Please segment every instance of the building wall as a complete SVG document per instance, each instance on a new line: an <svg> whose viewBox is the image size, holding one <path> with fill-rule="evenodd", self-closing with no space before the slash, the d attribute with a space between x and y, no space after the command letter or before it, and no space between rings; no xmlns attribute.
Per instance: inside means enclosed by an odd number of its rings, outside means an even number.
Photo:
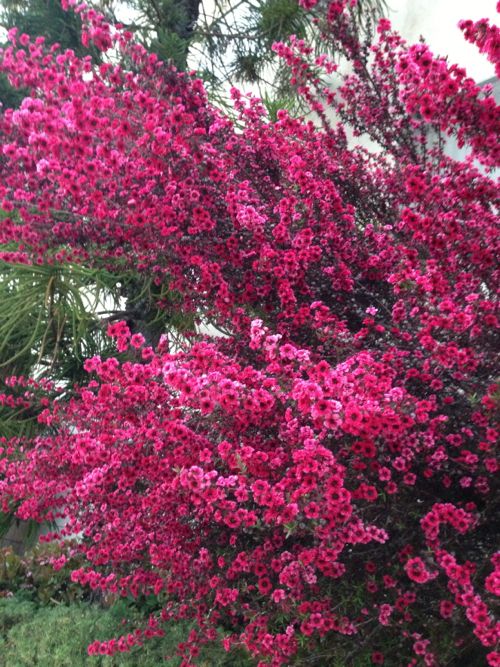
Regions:
<svg viewBox="0 0 500 667"><path fill-rule="evenodd" d="M471 19L475 21L482 18L488 18L494 23L498 21L496 10L496 0L386 0L389 9L388 16L394 28L410 43L416 43L422 35L435 55L448 56L449 62L458 64L466 69L468 74L478 82L482 82L494 76L494 68L478 50L475 46L465 41L457 24L462 19Z"/></svg>

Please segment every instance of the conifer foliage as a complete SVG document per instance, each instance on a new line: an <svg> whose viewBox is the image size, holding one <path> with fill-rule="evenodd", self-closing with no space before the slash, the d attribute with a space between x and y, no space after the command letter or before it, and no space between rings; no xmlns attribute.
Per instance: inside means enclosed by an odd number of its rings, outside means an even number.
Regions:
<svg viewBox="0 0 500 667"><path fill-rule="evenodd" d="M318 28L353 65L339 89L326 90L320 71L332 75L337 65L297 38L273 47L291 70L292 81L322 123L292 118L282 110L272 122L260 101L233 90L236 122L209 104L201 81L168 67L93 10L79 6L85 44L122 51L122 65L89 61L12 31L0 65L13 83L31 91L18 110L2 113L1 208L17 212L0 227L4 261L28 264L69 261L114 272L132 266L178 294L184 310L209 319L226 332L225 337L193 336L191 344L175 350L164 336L155 350L121 321L108 326L120 357L85 361L88 377L70 401L44 398L41 435L2 441L0 494L5 512L15 504L20 518L66 520L55 541L77 533L86 564L72 573L73 581L111 595L156 595L163 609L148 619L142 632L90 644L89 653L116 654L161 633L164 622L192 617L196 625L179 649L185 667L195 664L199 646L223 631L225 648L242 644L261 667L299 663L357 665L500 664L494 610L500 587L500 564L492 527L497 510L495 439L500 387L495 382L498 267L497 187L491 170L498 165L498 115L494 102L459 68L432 54L424 43L409 47L382 19L373 45L360 42L343 0L325 4ZM11 377L1 401L33 401L51 386ZM464 24L467 37L493 60L498 58L498 32L490 26L487 41L478 25ZM443 143L450 135L470 151L460 163L444 155ZM381 150L372 152L350 145L347 128L371 138Z"/></svg>

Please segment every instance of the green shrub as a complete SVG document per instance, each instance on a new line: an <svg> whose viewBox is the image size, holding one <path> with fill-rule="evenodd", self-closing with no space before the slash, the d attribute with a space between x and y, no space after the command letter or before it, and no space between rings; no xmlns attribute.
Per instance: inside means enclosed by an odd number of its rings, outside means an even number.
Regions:
<svg viewBox="0 0 500 667"><path fill-rule="evenodd" d="M87 656L87 645L94 640L103 640L129 632L139 625L140 614L124 601L105 609L96 604L76 602L69 605L39 606L32 601L23 600L15 597L0 599L0 667L139 667L177 667L181 661L176 657L165 660L166 655L174 656L178 643L186 639L188 631L188 625L174 624L166 627L166 636L146 641L143 647L130 652L113 656ZM249 667L255 663L244 654L226 653L216 644L204 648L199 661L200 667Z"/></svg>
<svg viewBox="0 0 500 667"><path fill-rule="evenodd" d="M36 606L33 602L12 597L14 598L0 598L0 665L5 648L5 641L9 632L13 627L27 623L32 619L37 610Z"/></svg>

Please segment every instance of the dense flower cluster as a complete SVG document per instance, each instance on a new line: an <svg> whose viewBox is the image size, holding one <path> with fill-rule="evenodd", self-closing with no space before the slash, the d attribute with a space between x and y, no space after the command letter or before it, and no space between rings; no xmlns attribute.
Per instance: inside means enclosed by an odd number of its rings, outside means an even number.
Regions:
<svg viewBox="0 0 500 667"><path fill-rule="evenodd" d="M482 53L487 54L488 58L495 66L496 77L500 76L500 32L497 26L489 24L489 19L483 19L476 22L468 20L460 21L459 26L463 31L465 37L468 41L477 45ZM500 3L497 3L497 11L500 11Z"/></svg>
<svg viewBox="0 0 500 667"><path fill-rule="evenodd" d="M4 259L17 262L76 261L148 271L181 295L183 307L205 315L230 333L224 338L199 337L183 351L170 351L165 337L155 351L121 321L108 329L124 359L88 359L85 366L91 377L70 402L56 401L40 417L47 430L33 442L4 442L0 495L6 508L15 501L20 518L64 518L66 527L54 539L79 533L87 566L73 572L73 581L117 595L157 595L164 609L142 632L90 646L89 653L115 653L162 632L162 621L196 616L197 625L181 648L185 667L194 663L198 645L224 629L226 649L240 643L264 665L289 665L301 650L369 657L373 664L435 665L454 652L479 651L492 666L500 663L492 604L499 591L499 560L491 530L498 463L494 451L500 386L495 383L498 265L497 187L486 170L499 164L497 107L462 70L433 55L425 45L407 46L383 20L370 50L358 42L344 3L332 3L323 27L326 39L335 39L354 66L338 91L327 90L315 71L335 72L335 65L298 40L275 46L324 127L280 113L271 123L260 101L233 91L237 123L210 105L199 80L175 72L133 43L131 35L81 6L86 37L104 51L116 44L128 58L123 66L92 63L12 32L0 66L13 82L31 90L18 111L6 110L0 119L3 142L0 194L3 209L18 212L0 226ZM441 145L448 134L471 149L464 163L445 157ZM379 153L348 144L345 125L377 142ZM326 115L331 107L344 122L333 126ZM478 43L491 57L499 55L490 42Z"/></svg>

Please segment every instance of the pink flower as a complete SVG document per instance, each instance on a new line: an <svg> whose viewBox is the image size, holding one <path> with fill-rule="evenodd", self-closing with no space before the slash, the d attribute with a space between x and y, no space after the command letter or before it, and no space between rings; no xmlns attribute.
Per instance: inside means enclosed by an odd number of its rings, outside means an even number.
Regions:
<svg viewBox="0 0 500 667"><path fill-rule="evenodd" d="M143 335L139 333L135 334L133 334L130 339L130 345L135 348L140 348L145 343L145 339Z"/></svg>
<svg viewBox="0 0 500 667"><path fill-rule="evenodd" d="M426 583L432 579L435 578L436 574L433 574L428 571L423 562L418 556L414 558L410 558L406 563L404 567L407 574L409 578L417 583L421 584Z"/></svg>

